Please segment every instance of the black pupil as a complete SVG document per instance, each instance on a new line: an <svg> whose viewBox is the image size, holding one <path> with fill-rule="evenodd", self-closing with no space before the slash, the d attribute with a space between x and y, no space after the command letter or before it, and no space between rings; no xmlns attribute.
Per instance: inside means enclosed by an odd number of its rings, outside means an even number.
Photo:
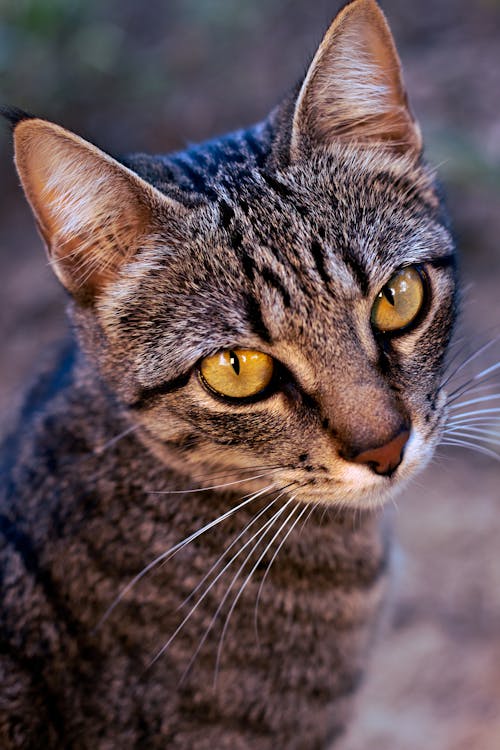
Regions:
<svg viewBox="0 0 500 750"><path fill-rule="evenodd" d="M240 372L240 364L239 359L235 352L230 350L229 354L230 360L230 362L237 376Z"/></svg>
<svg viewBox="0 0 500 750"><path fill-rule="evenodd" d="M389 285L385 285L382 291L387 301L393 306L395 305L394 291L393 290Z"/></svg>

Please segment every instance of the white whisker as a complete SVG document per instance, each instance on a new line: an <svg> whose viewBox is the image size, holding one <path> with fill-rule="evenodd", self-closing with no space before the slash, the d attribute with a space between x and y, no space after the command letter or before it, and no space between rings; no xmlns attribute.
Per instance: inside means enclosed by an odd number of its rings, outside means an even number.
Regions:
<svg viewBox="0 0 500 750"><path fill-rule="evenodd" d="M455 429L448 432L447 435L453 437L464 437L468 438L472 440L480 441L490 443L496 445L500 445L500 433L489 433L496 436L497 440L486 436L486 431L484 431L480 434L464 430Z"/></svg>
<svg viewBox="0 0 500 750"><path fill-rule="evenodd" d="M499 383L495 380L494 382L486 382L490 379L486 377L485 382L475 385L472 381L468 381L449 395L448 396L446 401L447 405L454 403L457 399L466 394L474 394L489 391L494 387L498 387Z"/></svg>
<svg viewBox="0 0 500 750"><path fill-rule="evenodd" d="M259 538L245 558L226 590L213 615L198 645L181 677L179 684L181 684L189 672L196 658L204 644L216 621L218 616L224 605L236 581L257 547L273 526L275 521L282 513L293 498L287 502L287 503L264 524L260 528L258 532L248 541L248 544L259 535ZM240 552L231 559L225 569L229 567ZM271 507L270 503L263 511L267 511ZM279 497L274 500L277 500L285 493L281 493ZM242 549L248 545L245 545Z"/></svg>
<svg viewBox="0 0 500 750"><path fill-rule="evenodd" d="M210 569L199 582L193 590L179 606L178 609L183 608L196 594L201 587L219 565L225 557L235 545L263 514L265 514L283 495L286 489L292 486L296 482L293 482L275 491L280 492L277 496L255 516L249 521L241 532L236 536L228 547L224 551Z"/></svg>
<svg viewBox="0 0 500 750"><path fill-rule="evenodd" d="M457 403L450 407L450 411L477 403L481 403L494 400L500 400L500 393L496 393L467 400L467 401Z"/></svg>
<svg viewBox="0 0 500 750"><path fill-rule="evenodd" d="M494 408L485 409L479 410L475 410L467 412L460 414L454 414L453 417L456 418L475 416L485 414L485 415L489 414L500 413L500 407L496 407Z"/></svg>
<svg viewBox="0 0 500 750"><path fill-rule="evenodd" d="M189 494L225 488L246 482L253 481L268 476L280 469L275 469L260 474L226 483L205 487L182 490L161 491L147 490L145 491L151 494L166 495Z"/></svg>
<svg viewBox="0 0 500 750"><path fill-rule="evenodd" d="M248 540L241 547L211 582L197 601L167 641L151 660L149 666L152 666L166 651L170 645L212 589L215 584L232 564L257 536L261 535L264 529L273 524L277 517L279 517L290 501L288 501L283 508L279 509L271 518L267 520L259 530ZM188 667L181 678L181 683L184 678L190 665ZM195 654L199 653L197 648ZM202 640L204 643L205 635ZM211 628L212 622L208 628Z"/></svg>
<svg viewBox="0 0 500 750"><path fill-rule="evenodd" d="M246 496L243 501L189 536L162 553L149 563L125 586L105 612L96 627L100 627L109 617L116 607L137 583L150 571L158 565L177 554L182 549L204 533L222 522L235 513L240 509L256 499L272 488L270 484L268 487Z"/></svg>
<svg viewBox="0 0 500 750"><path fill-rule="evenodd" d="M468 448L482 454L500 461L500 455L493 451L483 446L481 446L471 442L459 439L452 439L448 438L445 440L441 441L441 445L455 446L459 447Z"/></svg>
<svg viewBox="0 0 500 750"><path fill-rule="evenodd" d="M485 351L489 349L492 345L496 343L500 340L500 336L496 336L468 357L457 367L449 374L441 384L440 389L443 389L449 381L465 368L466 366L479 356Z"/></svg>
<svg viewBox="0 0 500 750"><path fill-rule="evenodd" d="M482 427L476 427L468 425L463 426L461 425L457 425L450 429L445 429L443 434L455 434L459 430L465 430L470 433L477 433L478 436L482 434L500 438L500 422L496 424L498 424L499 430L489 430Z"/></svg>
<svg viewBox="0 0 500 750"><path fill-rule="evenodd" d="M276 558L289 536L308 508L305 504L304 507L292 524L276 549L267 567L260 584L256 598L254 613L254 628L256 639L259 642L258 621L258 613L260 600L265 582L270 572L270 570ZM304 521L301 531L309 519L316 506L314 503L310 509Z"/></svg>
<svg viewBox="0 0 500 750"><path fill-rule="evenodd" d="M488 383L490 381L495 377L500 366L500 362L498 362L493 365L486 368L468 379L448 394L448 398L453 398L460 391L476 383L482 382L482 384Z"/></svg>
<svg viewBox="0 0 500 750"><path fill-rule="evenodd" d="M319 503L318 501L312 501L310 510L306 517L305 517L301 527L299 531L299 536L303 531L306 525L314 510L318 507Z"/></svg>
<svg viewBox="0 0 500 750"><path fill-rule="evenodd" d="M139 428L139 425L132 425L118 435L114 437L104 444L95 446L93 452L96 455L100 455L119 441Z"/></svg>
<svg viewBox="0 0 500 750"><path fill-rule="evenodd" d="M238 602L243 592L258 566L274 542L300 506L299 504L296 504L266 546L242 584L233 601L225 620L218 647L214 675L214 687L215 687L219 670L224 640L230 621L231 617ZM293 495L281 509L283 512L289 504L296 498ZM230 590L239 576L241 569L233 580L228 590ZM257 544L253 547L252 554L256 547L262 540L262 535Z"/></svg>
<svg viewBox="0 0 500 750"><path fill-rule="evenodd" d="M446 427L461 426L459 425L478 424L484 426L500 427L500 416L498 417L487 418L479 416L474 416L461 419L454 419L451 421L446 423ZM453 415L456 417L460 415Z"/></svg>
<svg viewBox="0 0 500 750"><path fill-rule="evenodd" d="M498 362L479 372L475 379L479 379L484 377L500 369L500 362Z"/></svg>
<svg viewBox="0 0 500 750"><path fill-rule="evenodd" d="M232 469L228 467L223 471L212 473L194 474L190 474L190 478L193 480L222 479L226 477L232 477L237 474L242 474L245 472L249 473L251 472L273 470L283 468L283 465L255 465L250 467L236 467Z"/></svg>

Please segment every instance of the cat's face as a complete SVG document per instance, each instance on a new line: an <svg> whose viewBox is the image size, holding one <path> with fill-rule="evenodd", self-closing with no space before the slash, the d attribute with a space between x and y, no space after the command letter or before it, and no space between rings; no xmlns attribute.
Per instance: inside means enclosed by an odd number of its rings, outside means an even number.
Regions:
<svg viewBox="0 0 500 750"><path fill-rule="evenodd" d="M454 314L455 281L452 243L430 173L420 162L420 135L407 108L399 72L394 79L394 48L375 3L357 0L337 19L319 50L287 121L285 106L268 132L267 157L258 162L247 153L248 141L241 135L240 149L220 160L209 178L206 163L203 179L211 189L183 195L174 185L152 180L171 196L165 196L85 142L44 121L26 120L17 125L19 170L61 280L76 297L75 318L85 348L115 388L141 438L160 459L209 486L221 475L241 482L241 488L284 487L299 499L362 507L379 503L427 462L440 436L445 398L439 387ZM128 163L140 174L141 159ZM353 47L358 49L359 67L353 61ZM345 74L350 59L352 82ZM349 60L337 59L348 48Z"/></svg>
<svg viewBox="0 0 500 750"><path fill-rule="evenodd" d="M158 455L197 475L211 476L237 467L254 468L253 474L266 474L265 467L280 467L272 477L278 487L296 482L298 497L357 503L375 502L426 463L439 436L444 396L438 393L444 355L453 317L454 274L449 262L453 243L443 223L429 176L403 158L388 161L384 154L365 156L342 148L337 156L324 156L275 174L278 183L268 184L258 169L239 179L232 192L226 188L224 197L193 212L184 233L168 251L160 245L132 266L130 276L99 304L97 313L113 349L122 353L133 388L128 398L137 421L143 424ZM406 330L383 334L374 326L373 313L381 289L401 268L418 269L425 294L415 321ZM207 370L211 383L203 379L203 359L222 351L260 351L273 359L273 373L264 367L258 395L235 399L221 372ZM401 464L392 477L375 473L371 466L348 460L349 451L384 444L402 425L411 430ZM238 381L249 377L241 360Z"/></svg>

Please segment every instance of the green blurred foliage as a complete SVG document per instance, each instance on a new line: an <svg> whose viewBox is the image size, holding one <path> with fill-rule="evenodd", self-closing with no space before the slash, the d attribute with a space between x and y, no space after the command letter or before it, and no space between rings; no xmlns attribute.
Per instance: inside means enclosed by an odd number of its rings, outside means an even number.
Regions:
<svg viewBox="0 0 500 750"><path fill-rule="evenodd" d="M205 35L227 39L245 30L254 28L273 12L274 1L258 2L226 0L179 0L167 3L109 2L103 3L96 0L0 0L0 99L34 111L50 106L53 115L73 107L85 108L90 95L95 102L124 95L141 103L165 90L166 81L175 77L176 61L184 65L187 50L182 51L180 41L185 38L192 66L196 61Z"/></svg>
<svg viewBox="0 0 500 750"><path fill-rule="evenodd" d="M53 115L67 108L84 105L89 92L94 92L97 101L112 86L118 86L118 92L129 85L134 90L140 89L142 82L141 66L134 66L135 53L131 55L125 30L115 21L108 18L103 12L103 4L93 0L3 0L0 4L0 90L2 98L31 110L44 109L49 101Z"/></svg>
<svg viewBox="0 0 500 750"><path fill-rule="evenodd" d="M333 16L342 0L199 0L65 0L0 0L0 103L11 104L58 121L90 137L106 134L106 139L119 150L137 147L151 148L182 145L184 139L195 140L247 122L266 111L304 69L305 64L329 18ZM475 128L478 106L484 107L489 97L470 88L465 92L462 72L453 75L454 59L450 56L449 65L425 72L428 77L436 75L430 107L425 113L429 152L442 165L446 178L459 184L474 183L498 190L500 164L495 152L492 159L482 150L482 126ZM452 51L459 42L476 35L478 51L482 48L481 37L494 39L495 29L500 27L500 0L442 0L438 3L423 0L422 5L391 0L382 0L404 57L409 52L419 61L446 45ZM5 129L0 128L0 164L8 152ZM482 81L483 89L495 83Z"/></svg>
<svg viewBox="0 0 500 750"><path fill-rule="evenodd" d="M141 142L140 130L164 119L166 112L185 111L177 128L173 123L166 141L179 141L186 121L199 122L206 116L210 127L210 113L207 102L202 113L200 106L189 100L192 84L202 86L206 92L215 83L222 91L233 72L227 61L235 59L242 36L259 34L259 28L272 26L273 12L283 6L282 0L149 0L146 4L132 0L23 0L0 0L0 103L13 105L60 122L90 136L106 131L118 148L127 147L126 130L135 129ZM204 128L187 129L186 138L196 137ZM5 136L0 129L0 145ZM213 114L218 108L212 100Z"/></svg>

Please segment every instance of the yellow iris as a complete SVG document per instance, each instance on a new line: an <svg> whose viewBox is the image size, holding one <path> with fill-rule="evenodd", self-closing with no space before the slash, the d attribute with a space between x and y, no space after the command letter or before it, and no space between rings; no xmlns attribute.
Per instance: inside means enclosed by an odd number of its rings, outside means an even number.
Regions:
<svg viewBox="0 0 500 750"><path fill-rule="evenodd" d="M210 389L223 396L234 398L246 398L257 395L268 386L272 378L274 367L273 359L268 355L258 351L238 348L233 350L223 350L211 356L205 358L201 361L200 370L203 381Z"/></svg>
<svg viewBox="0 0 500 750"><path fill-rule="evenodd" d="M407 267L395 273L385 285L377 296L372 309L371 318L372 325L377 329L383 332L391 332L406 328L414 321L421 309L424 301L425 291L424 282L421 274L416 267Z"/></svg>

